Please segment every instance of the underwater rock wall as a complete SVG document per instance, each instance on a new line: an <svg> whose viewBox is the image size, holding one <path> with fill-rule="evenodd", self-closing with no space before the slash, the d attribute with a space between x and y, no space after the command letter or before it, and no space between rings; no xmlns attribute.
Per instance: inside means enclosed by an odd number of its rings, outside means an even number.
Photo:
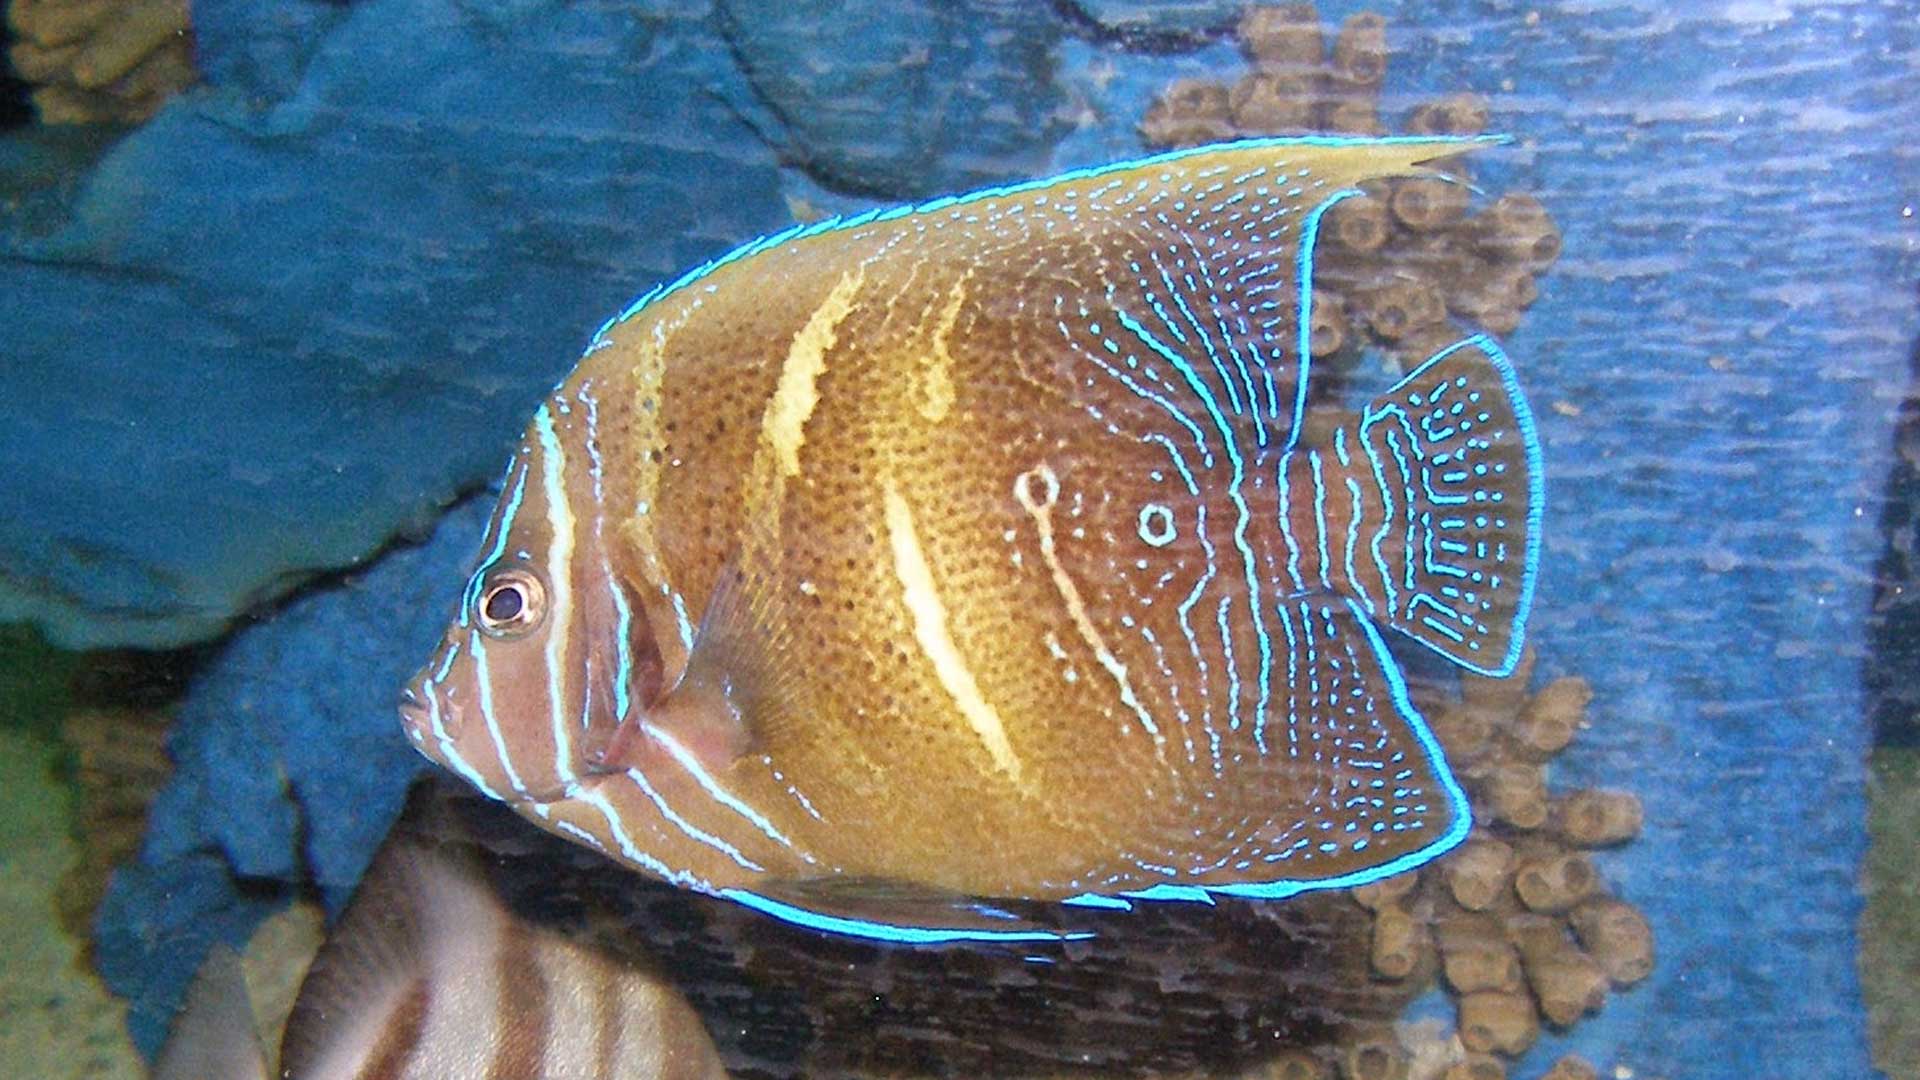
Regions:
<svg viewBox="0 0 1920 1080"><path fill-rule="evenodd" d="M831 187L888 199L925 198L1046 171L1051 148L1065 124L1054 79L1057 44L1065 28L1048 5L1012 0L914 0L850 5L841 0L716 0L720 27L757 95L779 122L769 136L785 156ZM860 25L858 34L848 35L851 21Z"/></svg>
<svg viewBox="0 0 1920 1080"><path fill-rule="evenodd" d="M478 497L453 509L423 544L393 549L364 571L340 575L282 605L273 618L238 632L190 689L167 740L175 774L150 811L140 857L116 872L97 917L97 962L110 987L129 999L129 1024L137 1044L150 1053L156 1049L184 989L211 943L241 947L257 923L295 897L315 891L337 914L403 804L407 788L427 764L399 734L394 705L398 687L426 656L442 631L491 507L491 497Z"/></svg>
<svg viewBox="0 0 1920 1080"><path fill-rule="evenodd" d="M772 156L726 105L726 51L699 20L553 2L469 9L436 0L372 0L358 5L217 5L201 14L209 79L231 78L183 96L98 163L58 229L0 234L8 294L35 298L0 325L0 346L8 355L0 463L15 480L0 489L0 528L22 557L0 573L0 618L33 618L68 645L173 645L218 634L236 612L285 590L308 572L362 559L401 527L419 528L441 506L500 467L518 416L570 363L596 322L647 284L784 220ZM246 35L217 21L288 9L306 16L283 44L308 49L302 74L283 100L241 78L259 67L218 51Z"/></svg>

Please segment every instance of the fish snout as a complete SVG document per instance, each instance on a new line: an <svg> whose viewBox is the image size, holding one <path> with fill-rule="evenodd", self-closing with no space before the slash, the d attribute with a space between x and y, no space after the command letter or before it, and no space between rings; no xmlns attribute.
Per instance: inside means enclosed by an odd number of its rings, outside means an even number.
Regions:
<svg viewBox="0 0 1920 1080"><path fill-rule="evenodd" d="M414 745L425 751L458 732L458 714L439 687L431 679L428 671L424 671L400 689L396 705L403 730Z"/></svg>
<svg viewBox="0 0 1920 1080"><path fill-rule="evenodd" d="M418 745L425 745L430 725L430 709L422 679L417 678L400 690L397 705L402 727L411 741Z"/></svg>

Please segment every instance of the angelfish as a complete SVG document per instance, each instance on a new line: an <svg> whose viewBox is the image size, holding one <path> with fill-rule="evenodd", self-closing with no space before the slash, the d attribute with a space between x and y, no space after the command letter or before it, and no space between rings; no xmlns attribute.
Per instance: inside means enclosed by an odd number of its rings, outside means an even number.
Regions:
<svg viewBox="0 0 1920 1080"><path fill-rule="evenodd" d="M1468 332L1362 408L1326 445L1302 446L1315 237L1326 212L1372 178L1430 173L1420 164L1489 140L1422 138L1268 138L1210 146L795 229L751 243L646 294L599 329L575 370L544 399L514 454L479 559L440 647L402 696L404 728L420 751L537 823L641 872L820 929L907 942L1071 936L995 909L994 897L1120 908L1140 899L1270 898L1362 884L1424 863L1459 843L1470 827L1467 803L1382 638L1391 629L1483 675L1507 675L1519 658L1538 554L1543 475L1533 423L1509 361L1491 338Z"/></svg>

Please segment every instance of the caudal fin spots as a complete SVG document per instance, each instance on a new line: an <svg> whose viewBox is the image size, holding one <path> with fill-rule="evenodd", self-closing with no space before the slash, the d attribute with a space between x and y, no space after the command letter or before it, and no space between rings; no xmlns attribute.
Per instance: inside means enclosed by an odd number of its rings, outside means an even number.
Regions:
<svg viewBox="0 0 1920 1080"><path fill-rule="evenodd" d="M1498 676L1510 672L1520 655L1536 571L1544 494L1538 442L1533 419L1507 358L1490 338L1477 334L1442 350L1362 411L1358 440L1372 469L1382 504L1390 509L1379 529L1389 555L1376 555L1387 595L1383 621L1472 671Z"/></svg>

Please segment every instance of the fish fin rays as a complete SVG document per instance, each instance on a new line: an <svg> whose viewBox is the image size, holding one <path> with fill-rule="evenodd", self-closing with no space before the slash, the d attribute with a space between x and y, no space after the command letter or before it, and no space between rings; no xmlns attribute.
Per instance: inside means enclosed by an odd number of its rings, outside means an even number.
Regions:
<svg viewBox="0 0 1920 1080"><path fill-rule="evenodd" d="M1257 444L1293 446L1304 413L1310 356L1306 345L1313 300L1314 251L1322 216L1366 181L1401 175L1432 175L1421 163L1471 151L1499 140L1355 138L1245 140L1157 157L1100 173L1108 182L1057 202L1073 205L1077 220L1105 237L1107 260L1121 268L1106 284L1104 296L1060 297L1058 328L1071 348L1123 393L1121 425L1142 438L1150 433L1188 444L1199 459L1222 455L1226 425L1244 426Z"/></svg>
<svg viewBox="0 0 1920 1080"><path fill-rule="evenodd" d="M751 890L735 888L720 890L720 896L806 929L895 944L934 945L969 942L973 943L1040 944L1092 937L1088 931L1046 926L993 906L993 902L916 885L872 879L819 878L757 885Z"/></svg>
<svg viewBox="0 0 1920 1080"><path fill-rule="evenodd" d="M1383 528L1395 557L1382 566L1388 596L1381 621L1473 672L1497 677L1512 673L1521 653L1538 565L1544 495L1541 455L1533 417L1508 360L1491 338L1478 334L1444 348L1363 410L1358 437L1393 515Z"/></svg>
<svg viewBox="0 0 1920 1080"><path fill-rule="evenodd" d="M1218 894L1274 898L1316 889L1354 887L1398 873L1436 857L1463 840L1472 822L1468 803L1428 725L1413 704L1396 663L1357 601L1325 593L1283 601L1276 609L1287 644L1292 683L1278 696L1279 730L1268 720L1267 755L1295 762L1319 775L1311 804L1289 808L1298 820L1282 821L1260 851L1244 855L1245 867L1234 866L1197 882Z"/></svg>
<svg viewBox="0 0 1920 1080"><path fill-rule="evenodd" d="M269 1075L269 1064L256 1032L255 1020L239 956L225 944L215 944L196 975L151 1073L155 1080L265 1080Z"/></svg>
<svg viewBox="0 0 1920 1080"><path fill-rule="evenodd" d="M649 731L669 735L680 745L692 750L705 768L718 771L748 753L777 727L794 721L798 671L788 646L792 636L776 613L776 602L759 577L730 562L720 570L692 640L685 667L676 682L656 699L634 710L595 758L596 772L618 772L642 766Z"/></svg>
<svg viewBox="0 0 1920 1080"><path fill-rule="evenodd" d="M398 826L377 854L346 909L312 963L287 1024L281 1063L288 1076L306 1076L342 1060L357 1060L394 1012L423 994L430 966L451 956L457 963L464 947L480 940L500 917L477 862L468 850L428 839L425 833ZM419 793L414 802L431 804L432 793Z"/></svg>
<svg viewBox="0 0 1920 1080"><path fill-rule="evenodd" d="M1265 721L1265 751L1261 759L1292 773L1292 782L1275 785L1295 793L1263 826L1239 832L1231 847L1200 856L1212 866L1178 873L1149 887L1104 894L1083 894L1062 902L1074 907L1122 910L1143 902L1214 904L1220 896L1273 901L1312 891L1356 887L1412 870L1463 842L1472 825L1471 808L1436 739L1409 697L1405 683L1380 634L1355 600L1323 592L1288 598L1274 607L1293 683L1279 692Z"/></svg>

